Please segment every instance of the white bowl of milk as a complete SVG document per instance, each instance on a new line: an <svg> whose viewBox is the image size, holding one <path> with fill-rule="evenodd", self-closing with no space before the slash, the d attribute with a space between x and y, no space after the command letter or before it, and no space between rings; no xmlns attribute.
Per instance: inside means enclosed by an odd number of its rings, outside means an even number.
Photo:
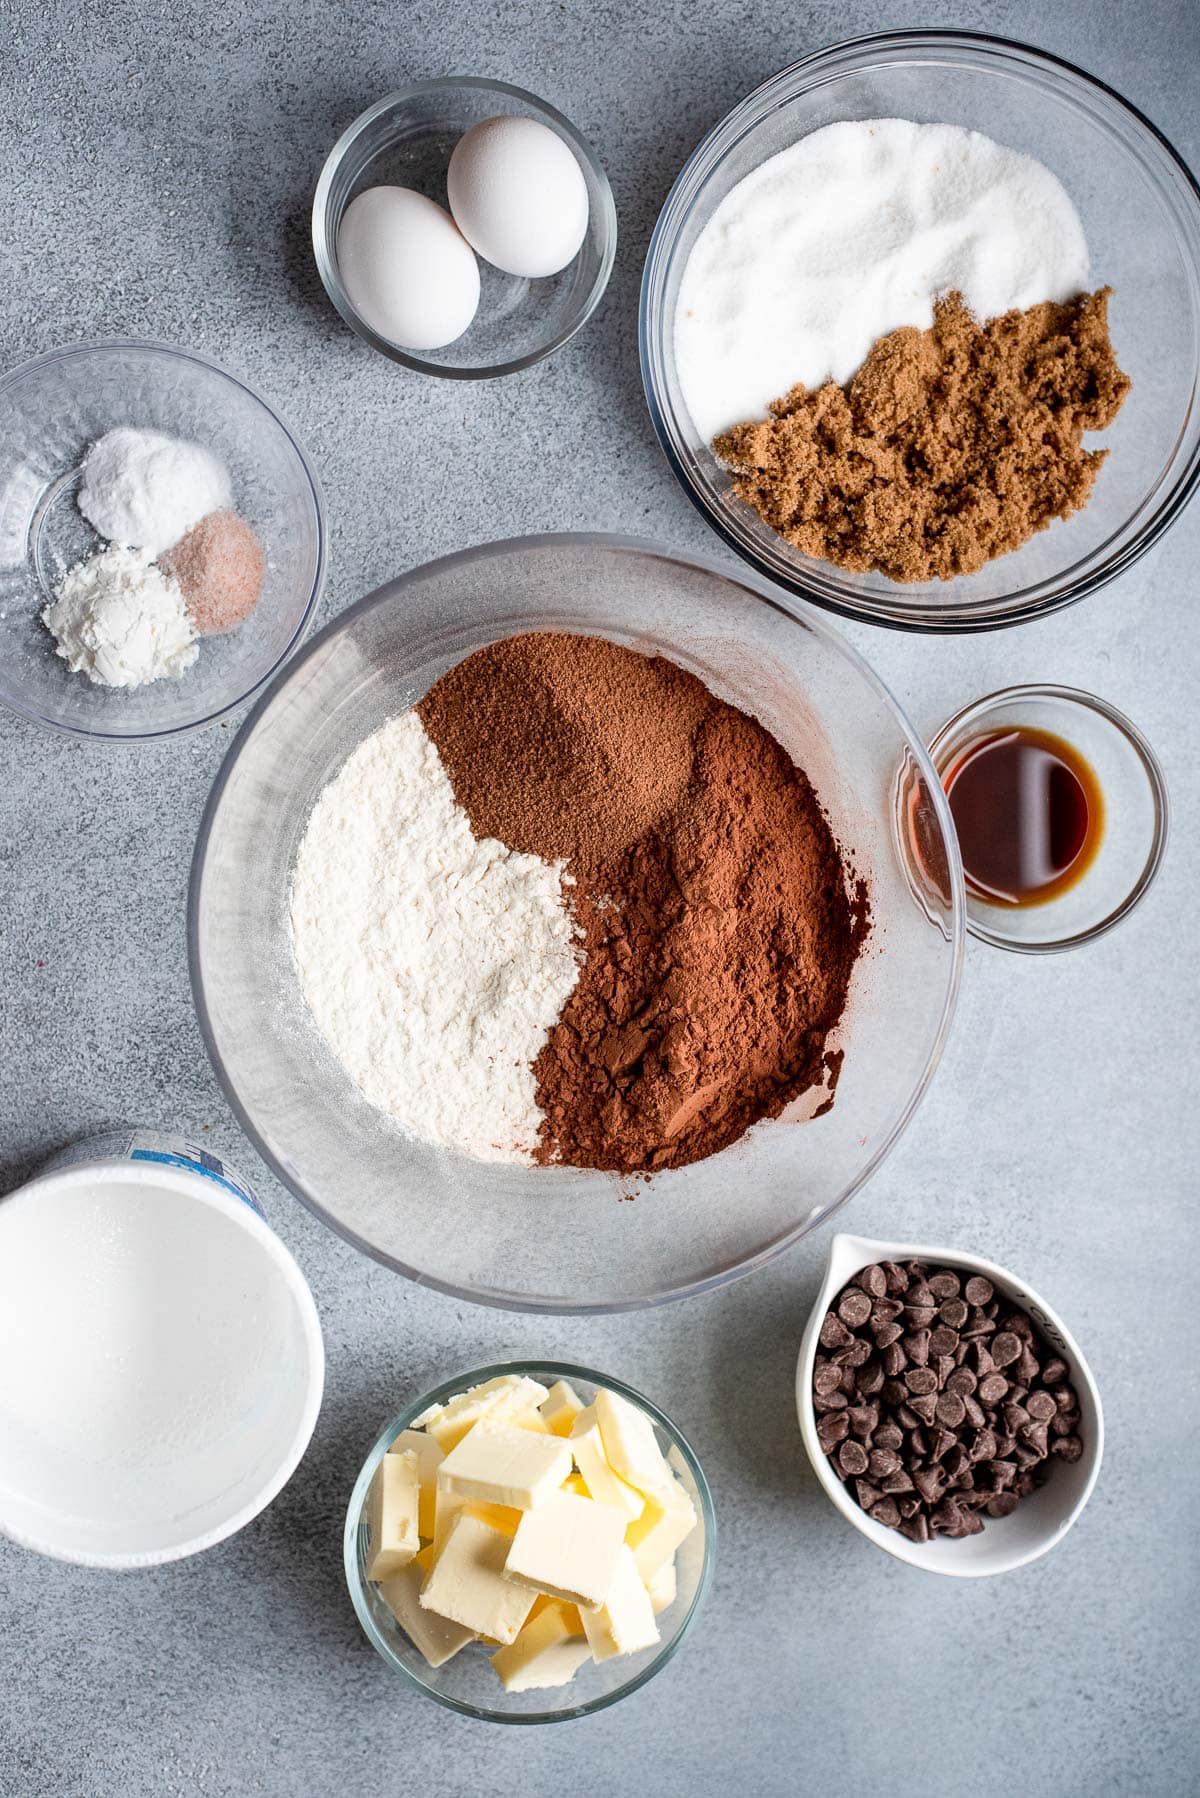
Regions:
<svg viewBox="0 0 1200 1798"><path fill-rule="evenodd" d="M107 1569L143 1567L189 1556L235 1533L269 1504L294 1472L312 1436L323 1391L324 1353L316 1306L297 1263L261 1217L252 1191L217 1158L190 1144L142 1131L125 1131L90 1140L60 1155L34 1180L0 1202L0 1533L44 1555Z"/></svg>

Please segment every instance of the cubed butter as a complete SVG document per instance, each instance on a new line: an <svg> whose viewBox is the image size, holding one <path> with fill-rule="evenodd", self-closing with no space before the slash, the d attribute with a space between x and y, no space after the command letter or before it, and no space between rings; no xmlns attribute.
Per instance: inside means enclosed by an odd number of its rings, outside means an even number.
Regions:
<svg viewBox="0 0 1200 1798"><path fill-rule="evenodd" d="M506 1576L536 1592L593 1610L605 1601L612 1584L618 1559L624 1549L625 1515L618 1509L560 1490L521 1517L506 1563Z"/></svg>
<svg viewBox="0 0 1200 1798"><path fill-rule="evenodd" d="M666 1610L675 1602L677 1595L676 1561L672 1558L664 1563L646 1584L653 1612L657 1616Z"/></svg>
<svg viewBox="0 0 1200 1798"><path fill-rule="evenodd" d="M518 1509L482 1501L465 1501L463 1507L467 1514L481 1519L510 1537L514 1536L525 1513Z"/></svg>
<svg viewBox="0 0 1200 1798"><path fill-rule="evenodd" d="M419 1484L419 1534L424 1539L429 1541L435 1534L436 1488L437 1470L445 1455L437 1441L424 1430L409 1427L392 1444L388 1452L394 1454L410 1451L416 1454Z"/></svg>
<svg viewBox="0 0 1200 1798"><path fill-rule="evenodd" d="M404 1633L432 1667L439 1667L474 1639L474 1631L423 1608L418 1597L428 1570L420 1564L429 1551L425 1550L399 1572L381 1583L379 1592Z"/></svg>
<svg viewBox="0 0 1200 1798"><path fill-rule="evenodd" d="M608 1461L595 1408L591 1406L580 1412L576 1419L569 1439L575 1463L591 1494L597 1501L620 1509L629 1521L642 1516L646 1502L643 1496L616 1473Z"/></svg>
<svg viewBox="0 0 1200 1798"><path fill-rule="evenodd" d="M368 1579L381 1580L397 1573L414 1558L420 1546L419 1525L419 1484L417 1455L411 1451L385 1454L371 1482L366 1505L368 1544L365 1572Z"/></svg>
<svg viewBox="0 0 1200 1798"><path fill-rule="evenodd" d="M605 1604L596 1611L581 1611L585 1634L595 1661L601 1662L619 1655L632 1654L655 1644L660 1638L650 1598L629 1548L623 1547L618 1558L612 1586Z"/></svg>
<svg viewBox="0 0 1200 1798"><path fill-rule="evenodd" d="M446 1457L439 1470L439 1487L451 1496L529 1510L543 1502L560 1487L573 1468L571 1447L562 1439L488 1421L477 1423Z"/></svg>
<svg viewBox="0 0 1200 1798"><path fill-rule="evenodd" d="M584 1408L582 1400L567 1381L561 1379L551 1387L546 1398L538 1408L551 1433L562 1436L569 1436L576 1418Z"/></svg>
<svg viewBox="0 0 1200 1798"><path fill-rule="evenodd" d="M559 1687L570 1682L578 1668L592 1653L583 1631L578 1610L571 1606L551 1604L529 1619L513 1643L492 1656L492 1665L507 1690L512 1692Z"/></svg>
<svg viewBox="0 0 1200 1798"><path fill-rule="evenodd" d="M513 1539L485 1521L464 1511L455 1521L448 1538L420 1592L420 1607L482 1636L489 1637L505 1645L513 1642L527 1619L536 1594L504 1576L504 1567Z"/></svg>
<svg viewBox="0 0 1200 1798"><path fill-rule="evenodd" d="M570 1492L582 1497L592 1496L581 1474L575 1470L563 1484L562 1490Z"/></svg>
<svg viewBox="0 0 1200 1798"><path fill-rule="evenodd" d="M547 1395L547 1388L528 1377L510 1374L499 1376L451 1399L437 1416L428 1423L428 1430L447 1454L483 1419L499 1423L513 1423L533 1412Z"/></svg>
<svg viewBox="0 0 1200 1798"><path fill-rule="evenodd" d="M659 1447L654 1427L646 1414L619 1395L607 1389L599 1389L596 1394L594 1408L608 1462L625 1481L647 1497L673 1482L671 1472Z"/></svg>
<svg viewBox="0 0 1200 1798"><path fill-rule="evenodd" d="M685 1490L673 1476L668 1473L670 1484L648 1499L644 1515L627 1527L626 1541L632 1551L641 1577L648 1585L674 1555L696 1524L695 1509Z"/></svg>

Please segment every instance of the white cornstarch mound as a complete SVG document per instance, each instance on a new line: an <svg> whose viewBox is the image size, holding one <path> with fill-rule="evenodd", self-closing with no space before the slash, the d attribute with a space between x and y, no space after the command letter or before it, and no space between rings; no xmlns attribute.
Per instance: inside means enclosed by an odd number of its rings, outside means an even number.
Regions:
<svg viewBox="0 0 1200 1798"><path fill-rule="evenodd" d="M395 718L363 742L324 789L310 815L297 858L290 902L295 957L304 994L319 1030L365 1097L419 1138L488 1160L530 1161L541 1119L531 1065L576 983L580 957L562 888L564 865L510 850L497 840L476 840L438 754L414 710Z"/></svg>
<svg viewBox="0 0 1200 1798"><path fill-rule="evenodd" d="M932 327L934 300L956 289L981 323L1014 308L1070 299L1088 286L1088 253L1082 225L1061 182L1037 160L960 127L887 119L840 123L820 129L760 165L725 197L696 241L681 279L675 319L675 353L683 398L700 435L707 441L737 423L761 417L798 382L813 390L827 382L848 383L879 339L902 326Z"/></svg>
<svg viewBox="0 0 1200 1798"><path fill-rule="evenodd" d="M73 673L83 672L95 684L127 688L184 673L197 658L196 636L178 582L155 565L139 550L114 545L70 569L54 602L44 609L40 617L56 640L56 651Z"/></svg>
<svg viewBox="0 0 1200 1798"><path fill-rule="evenodd" d="M222 462L201 446L152 431L120 427L105 434L92 446L82 464L82 482L77 500L81 513L101 536L117 544L141 548L153 559L173 546L204 516L233 506L229 475Z"/></svg>

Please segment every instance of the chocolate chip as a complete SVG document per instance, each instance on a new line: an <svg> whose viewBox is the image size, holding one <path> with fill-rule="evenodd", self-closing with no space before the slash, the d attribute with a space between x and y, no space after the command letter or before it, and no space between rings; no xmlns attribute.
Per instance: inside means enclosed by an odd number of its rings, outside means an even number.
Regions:
<svg viewBox="0 0 1200 1798"><path fill-rule="evenodd" d="M902 1404L897 1408L896 1415L898 1421L908 1433L921 1427L921 1419L913 1412L908 1404Z"/></svg>
<svg viewBox="0 0 1200 1798"><path fill-rule="evenodd" d="M866 1362L871 1352L871 1345L863 1339L856 1339L847 1346L834 1352L831 1358L835 1364L844 1367L856 1368Z"/></svg>
<svg viewBox="0 0 1200 1798"><path fill-rule="evenodd" d="M955 1330L943 1324L934 1329L930 1332L928 1345L930 1353L936 1357L953 1356L959 1345L959 1336Z"/></svg>
<svg viewBox="0 0 1200 1798"><path fill-rule="evenodd" d="M856 1284L872 1299L882 1298L887 1290L886 1274L881 1266L873 1264L861 1270L856 1277Z"/></svg>
<svg viewBox="0 0 1200 1798"><path fill-rule="evenodd" d="M919 1428L910 1432L908 1440L908 1457L910 1464L914 1465L925 1460L928 1452L928 1439L924 1428Z"/></svg>
<svg viewBox="0 0 1200 1798"><path fill-rule="evenodd" d="M930 1538L929 1520L920 1512L900 1524L900 1532L916 1544L926 1544Z"/></svg>
<svg viewBox="0 0 1200 1798"><path fill-rule="evenodd" d="M1044 1458L1048 1451L1048 1430L1045 1422L1031 1421L1018 1432L1018 1441L1023 1442L1031 1449L1037 1451L1039 1458Z"/></svg>
<svg viewBox="0 0 1200 1798"><path fill-rule="evenodd" d="M837 1314L843 1324L851 1328L856 1328L867 1322L871 1314L871 1300L860 1289L851 1287L842 1293L837 1306Z"/></svg>
<svg viewBox="0 0 1200 1798"><path fill-rule="evenodd" d="M1027 1344L1022 1350L1016 1364L1016 1374L1019 1381L1029 1388L1038 1377L1040 1370L1039 1362Z"/></svg>
<svg viewBox="0 0 1200 1798"><path fill-rule="evenodd" d="M979 1381L977 1392L978 1397L985 1405L992 1406L998 1405L1005 1397L1009 1389L1007 1380L997 1372L991 1372Z"/></svg>
<svg viewBox="0 0 1200 1798"><path fill-rule="evenodd" d="M856 1496L861 1507L865 1510L870 1511L874 1505L878 1503L883 1495L879 1489L868 1480L863 1478L858 1478L855 1483Z"/></svg>
<svg viewBox="0 0 1200 1798"><path fill-rule="evenodd" d="M937 1399L936 1393L930 1393L911 1396L907 1408L920 1423L926 1425L931 1425L935 1422Z"/></svg>
<svg viewBox="0 0 1200 1798"><path fill-rule="evenodd" d="M857 1386L859 1393L865 1397L872 1396L880 1391L884 1383L885 1377L883 1367L877 1359L871 1357L857 1372Z"/></svg>
<svg viewBox="0 0 1200 1798"><path fill-rule="evenodd" d="M961 1289L960 1277L951 1270L943 1270L931 1275L928 1281L930 1290L938 1301L957 1298Z"/></svg>
<svg viewBox="0 0 1200 1798"><path fill-rule="evenodd" d="M883 1478L881 1482L881 1487L884 1493L892 1495L910 1493L914 1490L912 1478L902 1469Z"/></svg>
<svg viewBox="0 0 1200 1798"><path fill-rule="evenodd" d="M870 1513L874 1520L890 1528L897 1528L901 1520L897 1504L894 1499L884 1498L874 1507Z"/></svg>
<svg viewBox="0 0 1200 1798"><path fill-rule="evenodd" d="M942 1324L956 1331L968 1322L969 1309L966 1303L958 1298L950 1298L941 1303L938 1313Z"/></svg>
<svg viewBox="0 0 1200 1798"><path fill-rule="evenodd" d="M927 1306L912 1304L906 1304L903 1313L906 1323L911 1330L927 1328L933 1324L937 1315L935 1307L931 1305Z"/></svg>
<svg viewBox="0 0 1200 1798"><path fill-rule="evenodd" d="M866 1473L868 1466L868 1454L861 1444L851 1439L842 1442L837 1459L843 1475L850 1477Z"/></svg>
<svg viewBox="0 0 1200 1798"><path fill-rule="evenodd" d="M886 1277L888 1292L893 1295L904 1293L909 1285L909 1277L907 1273L898 1263L888 1261L883 1264Z"/></svg>
<svg viewBox="0 0 1200 1798"><path fill-rule="evenodd" d="M1080 1438L1074 1434L1057 1438L1052 1447L1051 1453L1069 1463L1076 1462L1081 1458L1083 1451L1083 1444Z"/></svg>
<svg viewBox="0 0 1200 1798"><path fill-rule="evenodd" d="M818 1419L817 1428L818 1439L828 1454L846 1437L849 1431L849 1420L845 1411L831 1413Z"/></svg>
<svg viewBox="0 0 1200 1798"><path fill-rule="evenodd" d="M898 1499L898 1508L901 1518L907 1520L917 1515L921 1507L921 1500L914 1496Z"/></svg>
<svg viewBox="0 0 1200 1798"><path fill-rule="evenodd" d="M838 1390L840 1379L840 1370L830 1362L819 1363L814 1367L813 1382L814 1391L822 1396ZM1053 1410L1053 1400L1049 1401Z"/></svg>
<svg viewBox="0 0 1200 1798"><path fill-rule="evenodd" d="M1042 1369L1042 1380L1047 1387L1053 1387L1066 1381L1069 1374L1069 1367L1065 1360L1055 1358L1046 1362Z"/></svg>
<svg viewBox="0 0 1200 1798"><path fill-rule="evenodd" d="M907 1357L899 1341L894 1341L883 1348L880 1359L885 1375L892 1378L902 1373L907 1364Z"/></svg>
<svg viewBox="0 0 1200 1798"><path fill-rule="evenodd" d="M888 1297L875 1300L872 1305L871 1320L873 1324L895 1321L903 1313L903 1304L899 1299Z"/></svg>
<svg viewBox="0 0 1200 1798"><path fill-rule="evenodd" d="M1020 1338L1010 1331L997 1333L991 1344L991 1351L996 1368L1002 1368L1017 1361L1020 1357L1022 1345Z"/></svg>
<svg viewBox="0 0 1200 1798"><path fill-rule="evenodd" d="M1010 1490L999 1492L989 1500L986 1507L987 1515L993 1518L1000 1518L1010 1515L1018 1507L1019 1499L1016 1493Z"/></svg>
<svg viewBox="0 0 1200 1798"><path fill-rule="evenodd" d="M887 1378L880 1394L881 1402L894 1408L907 1402L908 1394L907 1388L901 1380L896 1378Z"/></svg>
<svg viewBox="0 0 1200 1798"><path fill-rule="evenodd" d="M1057 1413L1057 1406L1051 1394L1043 1390L1031 1392L1026 1402L1026 1408L1030 1417L1038 1421L1049 1422Z"/></svg>
<svg viewBox="0 0 1200 1798"><path fill-rule="evenodd" d="M819 1335L820 1345L827 1349L832 1349L846 1346L854 1339L834 1311L830 1309L823 1321Z"/></svg>
<svg viewBox="0 0 1200 1798"><path fill-rule="evenodd" d="M1057 1412L1054 1418L1050 1422L1050 1431L1053 1436L1060 1437L1077 1433L1081 1415L1077 1412Z"/></svg>
<svg viewBox="0 0 1200 1798"><path fill-rule="evenodd" d="M963 1398L955 1393L946 1392L939 1397L936 1407L937 1421L945 1427L951 1429L957 1428L963 1422L965 1415L965 1404Z"/></svg>
<svg viewBox="0 0 1200 1798"><path fill-rule="evenodd" d="M869 1468L872 1479L882 1479L888 1475L897 1472L900 1466L900 1458L896 1450L875 1448L870 1451Z"/></svg>
<svg viewBox="0 0 1200 1798"><path fill-rule="evenodd" d="M850 1430L860 1438L871 1437L879 1421L879 1410L877 1405L865 1405L850 1408L847 1414Z"/></svg>
<svg viewBox="0 0 1200 1798"><path fill-rule="evenodd" d="M997 1442L995 1433L989 1427L978 1428L968 1451L972 1462L990 1461L996 1456Z"/></svg>
<svg viewBox="0 0 1200 1798"><path fill-rule="evenodd" d="M975 1375L967 1367L958 1367L950 1374L945 1383L945 1391L952 1393L956 1393L962 1396L973 1394L976 1390L977 1383Z"/></svg>
<svg viewBox="0 0 1200 1798"><path fill-rule="evenodd" d="M902 1345L905 1353L914 1366L921 1367L927 1365L929 1359L931 1340L931 1332L926 1328L903 1337Z"/></svg>
<svg viewBox="0 0 1200 1798"><path fill-rule="evenodd" d="M882 1421L873 1434L874 1443L879 1447L897 1449L902 1446L904 1438L903 1432L898 1425L890 1421Z"/></svg>
<svg viewBox="0 0 1200 1798"><path fill-rule="evenodd" d="M962 1336L972 1338L989 1335L995 1331L996 1325L983 1311L977 1308L971 1312L967 1323L958 1327Z"/></svg>
<svg viewBox="0 0 1200 1798"><path fill-rule="evenodd" d="M991 1282L984 1277L976 1275L968 1279L963 1290L965 1298L972 1306L983 1308L993 1299L994 1289Z"/></svg>
<svg viewBox="0 0 1200 1798"><path fill-rule="evenodd" d="M912 1477L915 1488L922 1500L931 1507L939 1502L945 1488L945 1475L935 1467L915 1470Z"/></svg>
<svg viewBox="0 0 1200 1798"><path fill-rule="evenodd" d="M986 1421L985 1413L974 1396L969 1394L963 1396L963 1400L967 1421L976 1429L982 1428Z"/></svg>
<svg viewBox="0 0 1200 1798"><path fill-rule="evenodd" d="M994 1360L989 1349L984 1341L979 1338L970 1343L972 1364L977 1375L981 1378L996 1371Z"/></svg>
<svg viewBox="0 0 1200 1798"><path fill-rule="evenodd" d="M845 1393L835 1392L828 1395L815 1394L813 1400L814 1411L819 1415L827 1413L831 1411L844 1409L849 1404Z"/></svg>
<svg viewBox="0 0 1200 1798"><path fill-rule="evenodd" d="M937 1463L952 1448L956 1445L956 1438L953 1433L944 1429L939 1426L932 1434L929 1457L932 1462Z"/></svg>
<svg viewBox="0 0 1200 1798"><path fill-rule="evenodd" d="M911 1284L905 1296L906 1307L936 1307L937 1301L936 1296L923 1278L918 1278Z"/></svg>
<svg viewBox="0 0 1200 1798"><path fill-rule="evenodd" d="M1017 1335L1024 1342L1033 1341L1034 1333L1033 1327L1028 1318L1018 1312L1010 1312L1003 1321L1003 1329Z"/></svg>
<svg viewBox="0 0 1200 1798"><path fill-rule="evenodd" d="M872 1329L876 1348L881 1351L898 1342L903 1334L902 1326L894 1321L884 1321L873 1324Z"/></svg>
<svg viewBox="0 0 1200 1798"><path fill-rule="evenodd" d="M1068 1384L1055 1389L1052 1394L1059 1412L1074 1411L1078 1409L1078 1399L1075 1390Z"/></svg>
<svg viewBox="0 0 1200 1798"><path fill-rule="evenodd" d="M928 1368L917 1367L909 1370L904 1376L904 1384L910 1394L919 1395L931 1393L937 1391L937 1375Z"/></svg>

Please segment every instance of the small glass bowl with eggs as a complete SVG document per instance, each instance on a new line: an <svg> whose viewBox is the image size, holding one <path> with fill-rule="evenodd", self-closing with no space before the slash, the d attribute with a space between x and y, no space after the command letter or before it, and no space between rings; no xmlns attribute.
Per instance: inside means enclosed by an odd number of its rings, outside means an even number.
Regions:
<svg viewBox="0 0 1200 1798"><path fill-rule="evenodd" d="M612 268L618 231L608 180L589 145L560 113L531 94L506 83L466 77L430 81L382 99L355 120L336 143L320 174L313 206L313 242L319 274L334 305L355 333L385 356L417 372L454 379L485 379L520 371L558 349L580 330L600 301Z"/></svg>

